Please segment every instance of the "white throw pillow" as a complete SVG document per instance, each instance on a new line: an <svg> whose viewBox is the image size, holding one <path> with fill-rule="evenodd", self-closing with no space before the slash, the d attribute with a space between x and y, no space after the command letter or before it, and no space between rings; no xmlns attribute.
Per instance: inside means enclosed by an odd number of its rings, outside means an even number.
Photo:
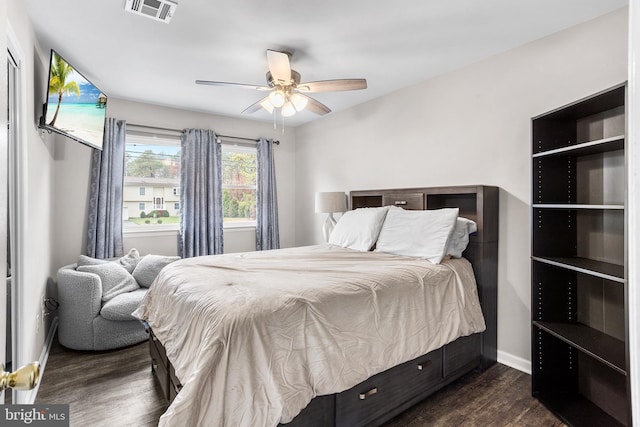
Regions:
<svg viewBox="0 0 640 427"><path fill-rule="evenodd" d="M102 285L102 301L106 302L120 294L133 291L139 288L138 284L131 274L122 266L114 262L107 262L102 264L86 265L77 267L77 271L93 273L100 277Z"/></svg>
<svg viewBox="0 0 640 427"><path fill-rule="evenodd" d="M117 263L127 270L131 274L140 259L139 253L137 249L133 248L127 254L122 257L118 259L100 259L94 258L84 255L79 255L77 262L77 267L91 265L97 265L104 264L108 262L113 262Z"/></svg>
<svg viewBox="0 0 640 427"><path fill-rule="evenodd" d="M467 248L469 241L469 235L477 231L477 224L473 221L469 219L461 217L458 217L451 237L447 246L446 255L458 258L462 257L463 251Z"/></svg>
<svg viewBox="0 0 640 427"><path fill-rule="evenodd" d="M178 256L171 256L153 255L149 254L141 258L133 271L132 275L141 287L149 288L161 270L167 265L181 258Z"/></svg>
<svg viewBox="0 0 640 427"><path fill-rule="evenodd" d="M360 208L346 212L341 216L331 234L328 243L360 251L369 251L376 242L386 215L388 207L380 207L378 208Z"/></svg>
<svg viewBox="0 0 640 427"><path fill-rule="evenodd" d="M449 239L454 229L459 210L458 208L446 208L435 210L417 210L389 209L379 235L376 247L377 251L426 259L438 265L444 257Z"/></svg>

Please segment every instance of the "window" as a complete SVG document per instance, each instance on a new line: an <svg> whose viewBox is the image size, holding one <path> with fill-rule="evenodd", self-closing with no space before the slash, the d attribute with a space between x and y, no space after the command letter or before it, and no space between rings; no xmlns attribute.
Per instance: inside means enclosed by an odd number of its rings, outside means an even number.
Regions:
<svg viewBox="0 0 640 427"><path fill-rule="evenodd" d="M178 230L181 212L180 199L180 140L178 136L141 134L128 131L125 152L125 170L123 200L123 228L125 232L156 230ZM232 227L255 226L256 216L256 196L257 152L255 147L222 144L222 195L224 227Z"/></svg>
<svg viewBox="0 0 640 427"><path fill-rule="evenodd" d="M123 199L123 228L125 232L157 230L177 230L179 226L180 214L174 202L178 200L174 191L180 187L180 140L178 136L168 135L154 135L138 133L129 130L126 137L125 158L125 169Z"/></svg>
<svg viewBox="0 0 640 427"><path fill-rule="evenodd" d="M255 147L250 147L222 144L222 188L224 227L255 226L256 222L256 198L257 152Z"/></svg>

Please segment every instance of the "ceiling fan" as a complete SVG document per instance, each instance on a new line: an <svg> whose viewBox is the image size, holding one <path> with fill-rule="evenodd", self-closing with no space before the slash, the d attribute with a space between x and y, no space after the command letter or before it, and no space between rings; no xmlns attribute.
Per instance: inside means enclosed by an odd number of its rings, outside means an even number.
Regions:
<svg viewBox="0 0 640 427"><path fill-rule="evenodd" d="M291 68L290 63L291 53L267 49L267 59L269 71L265 74L268 86L261 86L245 84L203 80L196 80L196 84L238 87L270 92L264 97L241 112L244 113L254 113L262 108L270 113L279 108L282 116L287 117L305 109L319 115L324 115L332 111L328 107L305 93L357 90L365 89L367 84L365 79L336 79L301 83L299 73Z"/></svg>

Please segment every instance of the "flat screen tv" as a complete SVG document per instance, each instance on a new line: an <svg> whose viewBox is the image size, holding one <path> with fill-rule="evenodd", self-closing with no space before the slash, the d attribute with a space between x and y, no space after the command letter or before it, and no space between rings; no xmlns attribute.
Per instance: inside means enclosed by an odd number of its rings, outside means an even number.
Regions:
<svg viewBox="0 0 640 427"><path fill-rule="evenodd" d="M106 95L84 77L71 65L52 49L50 57L48 80L48 97L43 109L43 115L40 120L40 127L63 135L94 148L102 150L107 99Z"/></svg>

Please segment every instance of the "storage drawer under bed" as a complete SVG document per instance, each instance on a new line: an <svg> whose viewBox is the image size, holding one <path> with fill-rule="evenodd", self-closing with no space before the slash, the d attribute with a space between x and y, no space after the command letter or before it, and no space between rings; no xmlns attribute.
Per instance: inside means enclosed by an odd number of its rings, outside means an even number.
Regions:
<svg viewBox="0 0 640 427"><path fill-rule="evenodd" d="M154 332L150 332L149 345L149 351L150 353L152 370L161 387L164 397L170 401L170 390L169 365L165 350L153 333Z"/></svg>
<svg viewBox="0 0 640 427"><path fill-rule="evenodd" d="M418 358L371 377L358 385L337 395L335 405L337 426L353 427L362 425L366 425L408 401L408 396L417 396L442 380L442 350L438 349Z"/></svg>
<svg viewBox="0 0 640 427"><path fill-rule="evenodd" d="M454 341L444 346L444 358L445 362L443 368L443 376L448 376L461 369L468 370L469 366L473 365L475 366L480 364L481 360L482 341L481 334L472 334L472 335L461 337Z"/></svg>
<svg viewBox="0 0 640 427"><path fill-rule="evenodd" d="M474 334L457 340L427 354L378 374L350 389L334 395L317 397L302 413L311 414L311 425L309 417L296 417L289 426L322 426L353 427L378 424L390 418L448 383L470 369L471 365L480 365L481 334ZM149 343L153 371L158 380L166 399L171 403L181 389L181 385L166 355L166 351L151 330ZM332 421L335 414L335 425Z"/></svg>
<svg viewBox="0 0 640 427"><path fill-rule="evenodd" d="M149 349L151 358L152 370L160 385L164 396L170 404L173 401L182 387L173 367L170 363L166 354L166 350L155 335L150 330L149 345Z"/></svg>

